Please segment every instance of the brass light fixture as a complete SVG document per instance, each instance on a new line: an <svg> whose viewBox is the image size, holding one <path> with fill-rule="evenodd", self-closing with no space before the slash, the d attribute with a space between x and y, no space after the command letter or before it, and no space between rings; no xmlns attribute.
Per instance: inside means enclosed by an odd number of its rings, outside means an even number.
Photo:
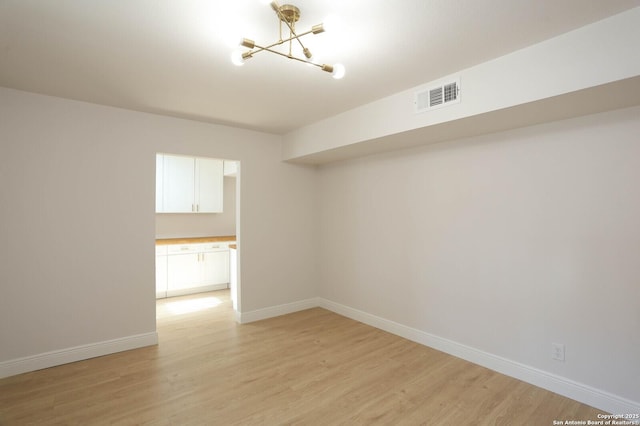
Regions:
<svg viewBox="0 0 640 426"><path fill-rule="evenodd" d="M333 65L321 64L317 63L312 60L312 54L309 49L305 47L301 39L304 36L310 34L319 34L325 31L324 25L321 23L313 26L310 30L300 33L296 32L296 23L300 18L300 10L296 6L289 4L285 4L281 6L275 1L271 1L270 5L275 12L279 22L279 39L275 42L265 46L258 45L252 40L243 37L239 45L250 50L243 52L237 50L232 53L232 61L235 65L240 66L254 55L262 51L267 51L284 57L315 66L326 72L331 73L335 79L341 79L345 74L345 69L343 65L338 63ZM293 52L293 44L299 44L305 58L295 56ZM283 46L288 49L284 52L273 49L278 46Z"/></svg>

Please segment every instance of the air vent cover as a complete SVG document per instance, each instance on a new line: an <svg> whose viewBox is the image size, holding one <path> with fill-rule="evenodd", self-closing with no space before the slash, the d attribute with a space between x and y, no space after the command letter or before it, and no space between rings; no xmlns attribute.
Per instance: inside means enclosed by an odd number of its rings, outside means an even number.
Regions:
<svg viewBox="0 0 640 426"><path fill-rule="evenodd" d="M417 92L415 95L415 104L416 112L421 112L445 106L451 104L460 102L460 83L459 78L457 78L440 85L434 86L426 90Z"/></svg>

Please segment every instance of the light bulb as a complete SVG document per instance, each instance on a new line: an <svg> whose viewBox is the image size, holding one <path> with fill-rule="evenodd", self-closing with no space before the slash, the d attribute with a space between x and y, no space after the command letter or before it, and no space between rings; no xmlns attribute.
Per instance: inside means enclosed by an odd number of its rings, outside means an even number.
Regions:
<svg viewBox="0 0 640 426"><path fill-rule="evenodd" d="M329 32L333 32L337 30L339 26L339 20L336 15L329 15L325 17L325 18L322 22L322 27L324 31Z"/></svg>
<svg viewBox="0 0 640 426"><path fill-rule="evenodd" d="M231 60L234 65L239 66L245 65L244 64L244 59L241 50L234 50L231 55Z"/></svg>
<svg viewBox="0 0 640 426"><path fill-rule="evenodd" d="M334 79L341 79L345 76L346 72L344 65L340 63L336 63L333 67L333 70L332 75Z"/></svg>
<svg viewBox="0 0 640 426"><path fill-rule="evenodd" d="M234 48L239 46L242 42L243 38L239 34L227 33L224 37L224 41L225 45L229 48Z"/></svg>
<svg viewBox="0 0 640 426"><path fill-rule="evenodd" d="M225 46L231 49L237 47L241 42L244 35L245 37L245 27L244 23L234 17L232 17L221 22L216 26L216 30Z"/></svg>

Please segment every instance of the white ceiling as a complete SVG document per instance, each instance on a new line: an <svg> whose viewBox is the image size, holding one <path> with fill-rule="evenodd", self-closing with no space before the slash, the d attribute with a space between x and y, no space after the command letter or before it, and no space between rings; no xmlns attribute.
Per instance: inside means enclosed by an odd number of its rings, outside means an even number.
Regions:
<svg viewBox="0 0 640 426"><path fill-rule="evenodd" d="M25 0L0 0L0 86L119 107L247 128L274 133L283 133L395 93L430 81L640 5L640 0L298 0L293 3L302 10L298 30L302 32L333 14L340 25L335 32L307 36L303 39L320 60L327 63L342 62L348 70L345 78L337 81L318 69L265 52L256 55L240 68L230 63L231 48L225 44L233 29L263 45L277 39L277 20L271 8L257 0Z"/></svg>

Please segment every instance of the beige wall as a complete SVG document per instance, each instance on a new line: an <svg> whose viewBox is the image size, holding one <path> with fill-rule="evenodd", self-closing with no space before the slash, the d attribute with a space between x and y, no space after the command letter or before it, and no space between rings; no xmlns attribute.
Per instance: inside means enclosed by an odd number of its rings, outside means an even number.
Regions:
<svg viewBox="0 0 640 426"><path fill-rule="evenodd" d="M236 179L241 188L241 212L237 223L240 248L241 310L246 311L297 301L315 296L317 275L314 244L316 236L315 170L280 162L280 138L272 135L88 104L0 88L0 286L0 364L76 347L155 332L154 257L155 221L155 153L160 152L235 159L241 161L241 175Z"/></svg>

